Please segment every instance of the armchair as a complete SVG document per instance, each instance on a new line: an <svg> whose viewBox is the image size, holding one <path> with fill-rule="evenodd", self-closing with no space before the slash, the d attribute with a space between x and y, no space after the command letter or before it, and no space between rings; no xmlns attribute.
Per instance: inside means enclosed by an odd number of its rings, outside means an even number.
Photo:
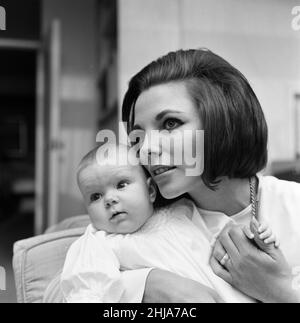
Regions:
<svg viewBox="0 0 300 323"><path fill-rule="evenodd" d="M86 226L90 223L88 215L83 215L70 218L53 227L50 228L42 235L23 240L17 241L14 245L13 265L17 295L17 299L19 303L39 303L43 302L45 292L49 284L58 283L58 278L63 266L65 257L69 247L78 237L84 233ZM62 296L57 289L57 294L50 297L52 302L62 302Z"/></svg>

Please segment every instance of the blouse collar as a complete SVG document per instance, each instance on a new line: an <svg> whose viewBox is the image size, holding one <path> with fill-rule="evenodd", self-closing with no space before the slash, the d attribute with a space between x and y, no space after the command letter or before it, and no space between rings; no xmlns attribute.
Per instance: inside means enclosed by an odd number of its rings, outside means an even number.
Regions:
<svg viewBox="0 0 300 323"><path fill-rule="evenodd" d="M249 223L251 219L252 213L251 215L252 207L250 203L248 206L241 211L237 213L232 216L228 216L224 213L217 211L211 211L199 208L197 209L205 222L207 227L211 233L215 235L219 233L224 227L227 223L232 222L245 225ZM257 174L258 184L258 189L257 200L260 201L261 189L261 176Z"/></svg>

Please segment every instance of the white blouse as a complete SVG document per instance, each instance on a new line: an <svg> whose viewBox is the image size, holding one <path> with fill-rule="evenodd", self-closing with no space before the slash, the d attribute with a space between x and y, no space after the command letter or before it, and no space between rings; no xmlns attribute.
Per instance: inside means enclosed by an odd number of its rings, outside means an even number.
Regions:
<svg viewBox="0 0 300 323"><path fill-rule="evenodd" d="M259 199L258 218L260 222L264 221L269 225L280 242L280 247L295 276L292 287L296 289L300 290L300 184L298 183L280 180L274 177L268 176L259 176L258 201ZM223 213L207 211L199 208L199 210L208 230L215 236L219 234L228 222L233 221L239 224L249 224L251 220L251 204L245 209L230 218Z"/></svg>
<svg viewBox="0 0 300 323"><path fill-rule="evenodd" d="M268 176L259 176L258 201L259 199L258 212L258 221L265 222L269 225L280 242L280 247L295 276L294 282L292 287L300 290L300 184L298 183L280 180L274 177ZM234 216L230 217L220 212L214 212L201 209L198 209L206 225L206 228L216 237L223 229L228 222L233 221L236 223L246 225L250 223L252 215L251 212L251 204L249 206Z"/></svg>

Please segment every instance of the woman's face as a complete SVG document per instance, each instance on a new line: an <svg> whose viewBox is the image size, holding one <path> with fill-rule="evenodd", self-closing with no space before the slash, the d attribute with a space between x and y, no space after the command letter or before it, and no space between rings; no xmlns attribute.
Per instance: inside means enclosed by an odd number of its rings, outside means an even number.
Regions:
<svg viewBox="0 0 300 323"><path fill-rule="evenodd" d="M194 176L186 176L186 170L191 167L185 162L184 155L181 163L176 163L175 155L188 151L191 151L191 147L196 147L196 132L203 129L199 114L196 106L187 90L186 85L182 82L175 82L154 86L141 93L137 100L135 107L135 117L133 130L138 129L143 131L145 137L140 147L140 155L142 158L142 163L146 158L151 159L146 166L157 184L160 191L163 196L168 199L177 197L194 189L202 182L200 175ZM175 142L174 147L170 149L170 145L165 144L164 138L170 140L166 142ZM159 130L159 140L153 140L153 134ZM184 133L184 141L182 138Z"/></svg>

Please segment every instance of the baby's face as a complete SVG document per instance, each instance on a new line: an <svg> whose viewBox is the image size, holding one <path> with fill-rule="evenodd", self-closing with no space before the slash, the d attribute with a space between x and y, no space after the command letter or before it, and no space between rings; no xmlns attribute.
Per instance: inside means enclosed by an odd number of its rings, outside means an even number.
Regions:
<svg viewBox="0 0 300 323"><path fill-rule="evenodd" d="M93 224L98 230L103 230L109 233L132 233L139 229L153 213L153 203L155 199L155 189L151 182L151 178L147 180L141 166L133 166L127 165L123 166L109 165L100 165L96 163L87 167L81 171L78 178L80 189L83 195L85 203Z"/></svg>

